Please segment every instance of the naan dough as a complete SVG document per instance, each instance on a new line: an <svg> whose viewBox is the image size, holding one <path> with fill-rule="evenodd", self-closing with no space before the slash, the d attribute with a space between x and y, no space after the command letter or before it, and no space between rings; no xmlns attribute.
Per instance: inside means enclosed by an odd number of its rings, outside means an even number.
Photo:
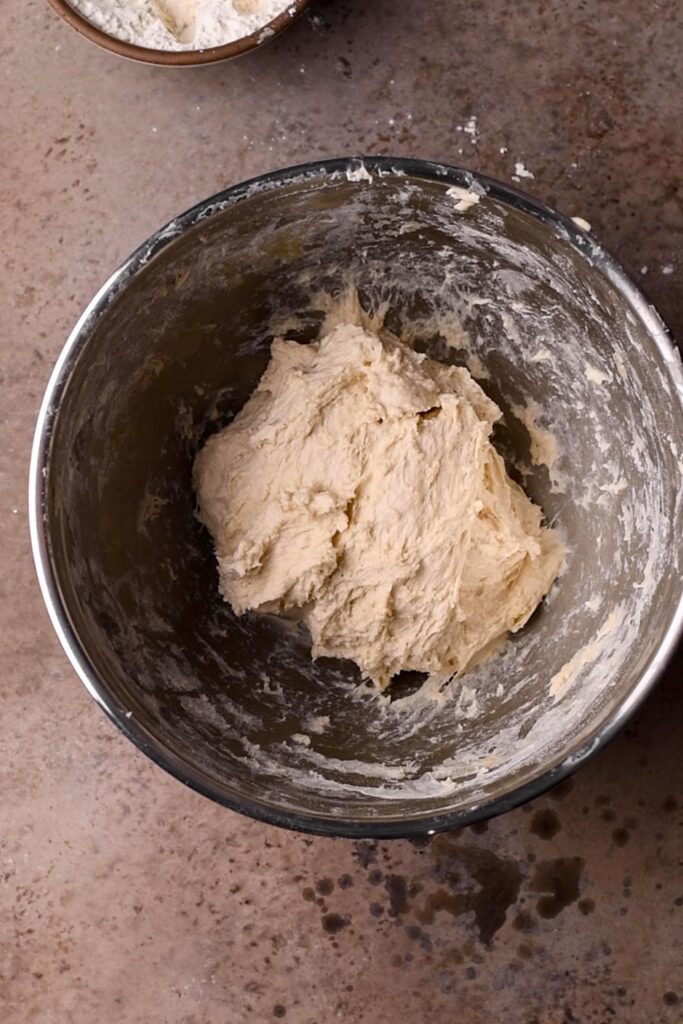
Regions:
<svg viewBox="0 0 683 1024"><path fill-rule="evenodd" d="M251 610L276 613L299 608L313 638L313 657L350 658L382 688L402 669L446 676L464 671L494 651L507 633L523 626L551 585L563 562L563 546L554 532L541 526L542 512L509 477L489 438L500 411L465 369L440 364L393 340L345 323L311 345L275 339L270 363L250 399L228 427L209 439L195 461L194 474L200 517L214 536L221 592L238 615Z"/></svg>

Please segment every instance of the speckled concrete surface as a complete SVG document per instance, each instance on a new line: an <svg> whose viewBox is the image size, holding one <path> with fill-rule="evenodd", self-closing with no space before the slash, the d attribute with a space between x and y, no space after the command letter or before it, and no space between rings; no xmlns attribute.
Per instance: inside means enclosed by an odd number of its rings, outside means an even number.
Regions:
<svg viewBox="0 0 683 1024"><path fill-rule="evenodd" d="M204 195L251 174L314 157L364 151L421 156L464 164L510 180L519 162L534 176L522 184L566 212L583 216L649 292L676 332L683 337L683 90L681 80L683 9L675 0L607 0L463 4L450 0L319 0L288 34L259 53L223 67L178 72L125 64L85 43L60 22L43 0L3 0L0 208L3 402L0 417L0 477L2 522L0 804L0 1020L5 1024L124 1021L128 1024L240 1024L281 1018L294 1024L414 1021L525 1024L671 1024L683 1020L683 701L674 669L626 733L557 792L499 820L425 843L353 843L296 837L240 818L196 796L153 766L110 726L75 679L51 631L36 588L28 547L25 498L28 452L37 406L52 362L80 309L113 267L156 226Z"/></svg>

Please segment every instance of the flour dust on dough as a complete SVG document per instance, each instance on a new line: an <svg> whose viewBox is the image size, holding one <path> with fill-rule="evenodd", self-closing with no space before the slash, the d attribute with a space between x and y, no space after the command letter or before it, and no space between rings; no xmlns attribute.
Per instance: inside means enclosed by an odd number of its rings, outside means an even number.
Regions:
<svg viewBox="0 0 683 1024"><path fill-rule="evenodd" d="M313 345L278 339L273 342L271 360L254 393L232 423L208 440L195 461L194 474L200 517L213 535L218 563L220 591L238 615L250 610L272 613L298 611L312 633L313 657L350 658L381 688L403 669L447 677L465 671L497 649L508 632L522 628L557 576L563 560L563 546L555 533L541 525L542 512L507 475L504 463L490 442L491 429L502 414L465 369L437 363L394 339L348 323L338 325Z"/></svg>

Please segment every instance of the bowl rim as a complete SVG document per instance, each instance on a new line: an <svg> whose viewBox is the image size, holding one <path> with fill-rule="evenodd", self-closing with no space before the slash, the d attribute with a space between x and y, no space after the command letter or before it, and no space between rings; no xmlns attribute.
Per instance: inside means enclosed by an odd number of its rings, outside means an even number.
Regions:
<svg viewBox="0 0 683 1024"><path fill-rule="evenodd" d="M278 36L296 20L313 0L292 0L282 12L253 33L222 45L204 49L188 50L163 50L139 46L106 33L91 22L66 0L47 0L51 7L71 28L91 42L103 49L133 61L158 66L184 67L208 65L240 56L256 49Z"/></svg>
<svg viewBox="0 0 683 1024"><path fill-rule="evenodd" d="M645 700L667 665L683 632L683 588L669 626L629 694L575 751L531 780L483 803L459 810L380 821L278 809L269 802L238 796L172 750L156 735L147 730L100 677L71 624L50 552L50 528L45 514L52 430L71 372L94 327L111 302L141 268L188 229L252 195L319 178L331 182L345 177L369 188L374 178L400 175L467 188L475 187L549 224L561 231L605 274L638 315L662 355L683 411L683 375L681 357L667 328L651 303L616 261L579 224L522 191L483 174L449 165L407 158L364 156L321 160L272 171L234 185L199 202L156 231L119 266L94 295L72 329L51 373L37 419L30 461L28 497L31 546L40 588L53 628L74 670L93 698L124 735L159 766L192 789L226 807L260 821L298 831L333 837L384 839L422 836L460 827L497 816L543 794L608 744Z"/></svg>

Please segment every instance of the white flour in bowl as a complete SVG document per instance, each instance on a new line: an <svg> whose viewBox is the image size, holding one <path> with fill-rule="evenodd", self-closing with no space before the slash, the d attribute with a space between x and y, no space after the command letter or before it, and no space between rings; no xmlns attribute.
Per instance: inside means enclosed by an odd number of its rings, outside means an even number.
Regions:
<svg viewBox="0 0 683 1024"><path fill-rule="evenodd" d="M263 29L273 19L287 10L295 14L294 0L70 0L71 5L91 23L112 37L146 48L176 51L205 49L230 43Z"/></svg>

